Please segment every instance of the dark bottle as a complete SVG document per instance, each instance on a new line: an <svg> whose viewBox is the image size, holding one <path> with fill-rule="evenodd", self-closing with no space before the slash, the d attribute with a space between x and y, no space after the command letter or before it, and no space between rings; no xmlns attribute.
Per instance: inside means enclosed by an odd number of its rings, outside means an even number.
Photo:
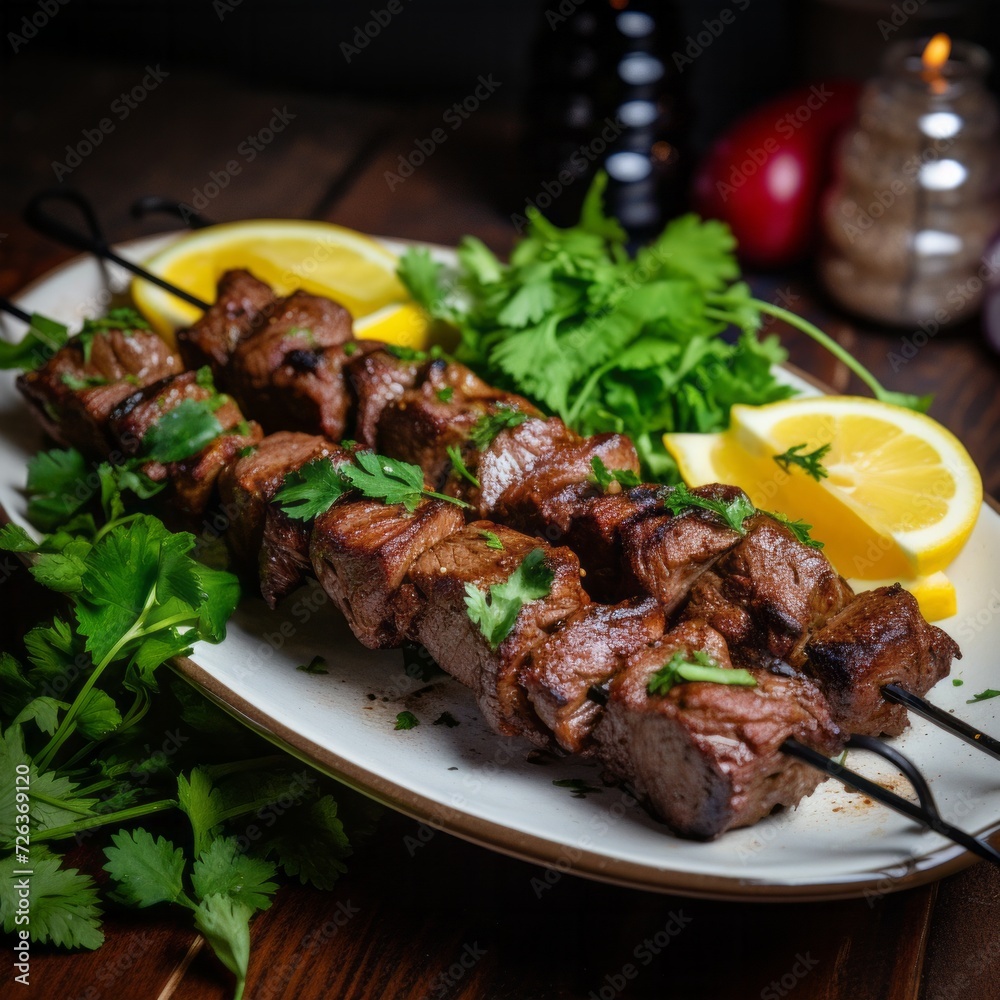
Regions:
<svg viewBox="0 0 1000 1000"><path fill-rule="evenodd" d="M521 205L532 204L560 226L574 223L591 178L600 167L610 174L605 204L637 242L654 235L682 207L686 168L682 131L684 117L678 77L669 53L679 47L677 13L672 3L622 0L564 0L543 11L533 54L532 73L526 104ZM520 229L524 221L523 206L514 218Z"/></svg>

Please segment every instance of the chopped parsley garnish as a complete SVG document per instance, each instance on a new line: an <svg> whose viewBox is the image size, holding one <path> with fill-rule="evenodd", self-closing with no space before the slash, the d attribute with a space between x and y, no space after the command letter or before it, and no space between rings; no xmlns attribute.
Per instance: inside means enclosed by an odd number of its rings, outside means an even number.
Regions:
<svg viewBox="0 0 1000 1000"><path fill-rule="evenodd" d="M515 625L519 612L525 603L548 596L555 573L545 564L545 551L537 547L529 553L505 583L491 585L486 593L471 583L465 585L465 601L470 619L477 624L491 649L496 649L509 634Z"/></svg>
<svg viewBox="0 0 1000 1000"><path fill-rule="evenodd" d="M959 687L964 685L964 680L957 678L953 678L952 683L954 687Z"/></svg>
<svg viewBox="0 0 1000 1000"><path fill-rule="evenodd" d="M446 449L447 454L451 462L453 470L460 476L468 481L477 488L480 488L480 482L476 476L469 470L465 463L461 453L461 448L457 445L449 445Z"/></svg>
<svg viewBox="0 0 1000 1000"><path fill-rule="evenodd" d="M203 400L185 399L176 407L166 413L147 431L142 443L142 458L165 463L181 460L196 454L222 434L224 429L215 415L220 397Z"/></svg>
<svg viewBox="0 0 1000 1000"><path fill-rule="evenodd" d="M150 327L143 317L134 309L127 307L112 309L103 317L86 320L74 340L82 346L85 361L89 362L91 356L93 341L96 335L116 330L121 331L127 335L136 330L146 330Z"/></svg>
<svg viewBox="0 0 1000 1000"><path fill-rule="evenodd" d="M420 724L418 719L414 714L409 711L402 711L396 715L394 730L409 730Z"/></svg>
<svg viewBox="0 0 1000 1000"><path fill-rule="evenodd" d="M683 682L707 682L728 685L755 687L757 682L747 670L741 669L723 668L703 650L696 650L688 654L677 651L666 664L650 677L647 686L647 693L651 696L662 696L667 694L675 684Z"/></svg>
<svg viewBox="0 0 1000 1000"><path fill-rule="evenodd" d="M991 699L996 697L1000 697L1000 690L988 688L976 694L972 698L967 700L966 704L971 704Z"/></svg>
<svg viewBox="0 0 1000 1000"><path fill-rule="evenodd" d="M385 344L383 348L387 353L399 360L410 361L425 361L428 357L427 352L420 350L400 345L389 344Z"/></svg>
<svg viewBox="0 0 1000 1000"><path fill-rule="evenodd" d="M783 453L773 456L773 460L787 473L793 464L802 469L805 473L818 482L829 475L828 471L821 463L822 458L831 450L832 442L820 446L811 452L805 454L806 442L792 446Z"/></svg>
<svg viewBox="0 0 1000 1000"><path fill-rule="evenodd" d="M756 513L756 508L745 495L741 494L730 501L716 500L695 495L683 483L676 487L664 492L664 504L673 514L678 515L693 509L703 509L716 514L731 528L739 533L744 534L744 521Z"/></svg>
<svg viewBox="0 0 1000 1000"><path fill-rule="evenodd" d="M357 341L348 341L343 346L343 351L346 357L351 357L356 353L358 346Z"/></svg>
<svg viewBox="0 0 1000 1000"><path fill-rule="evenodd" d="M423 498L440 499L465 508L470 505L460 499L425 489L423 473L419 467L367 451L359 451L353 457L354 461L335 467L329 458L320 458L309 463L300 470L287 475L275 498L286 514L296 519L309 520L323 513L352 489L359 491L362 496L389 504L401 504L412 513Z"/></svg>
<svg viewBox="0 0 1000 1000"><path fill-rule="evenodd" d="M66 345L69 339L67 327L39 314L32 314L28 331L18 343L12 343L0 340L0 369L20 369L24 371L31 371L42 367L54 353Z"/></svg>
<svg viewBox="0 0 1000 1000"><path fill-rule="evenodd" d="M324 675L329 673L325 659L321 655L316 655L306 664L297 666L295 670L311 674Z"/></svg>
<svg viewBox="0 0 1000 1000"><path fill-rule="evenodd" d="M460 722L450 713L446 711L440 714L437 719L434 720L433 725L436 726L443 725L449 728L453 728L459 726Z"/></svg>
<svg viewBox="0 0 1000 1000"><path fill-rule="evenodd" d="M487 548L499 551L504 551L504 546L502 541L496 533L491 530L485 529L479 531L479 537L484 539Z"/></svg>
<svg viewBox="0 0 1000 1000"><path fill-rule="evenodd" d="M82 378L75 375L71 372L64 372L60 378L61 382L74 392L96 387L106 385L108 381L105 377L98 375L85 376Z"/></svg>
<svg viewBox="0 0 1000 1000"><path fill-rule="evenodd" d="M502 407L494 413L481 416L472 427L469 433L469 439L479 451L485 450L493 441L502 430L519 426L528 419L528 415L519 410L509 407Z"/></svg>
<svg viewBox="0 0 1000 1000"><path fill-rule="evenodd" d="M257 446L251 446L242 447L238 453L238 457L242 459L250 456L256 453L258 449Z"/></svg>
<svg viewBox="0 0 1000 1000"><path fill-rule="evenodd" d="M574 798L584 798L587 794L603 792L601 788L596 787L589 785L584 779L560 779L551 781L554 786L569 789Z"/></svg>
<svg viewBox="0 0 1000 1000"><path fill-rule="evenodd" d="M454 388L450 386L447 386L440 389L436 390L435 395L438 400L444 403L450 402L454 393Z"/></svg>
<svg viewBox="0 0 1000 1000"><path fill-rule="evenodd" d="M637 474L628 469L610 470L599 456L594 456L591 461L593 471L588 477L588 481L598 486L605 492L609 492L609 487L616 483L618 487L628 489L640 485L641 480ZM618 492L613 488L611 492Z"/></svg>
<svg viewBox="0 0 1000 1000"><path fill-rule="evenodd" d="M811 548L822 549L825 543L811 537L810 532L813 526L801 519L793 520L781 512L769 511L763 512L789 529L799 542Z"/></svg>

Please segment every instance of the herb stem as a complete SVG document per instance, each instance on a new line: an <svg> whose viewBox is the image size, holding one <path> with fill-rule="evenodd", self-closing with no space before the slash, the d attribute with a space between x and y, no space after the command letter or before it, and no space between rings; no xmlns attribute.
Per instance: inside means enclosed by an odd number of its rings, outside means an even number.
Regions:
<svg viewBox="0 0 1000 1000"><path fill-rule="evenodd" d="M40 802L88 817L94 815L93 811L88 807L80 805L68 799L60 799L51 797L40 792L30 791L29 794L31 799ZM75 794L80 794L78 790Z"/></svg>
<svg viewBox="0 0 1000 1000"><path fill-rule="evenodd" d="M167 799L143 804L112 812L100 814L91 814L87 819L42 831L33 835L34 842L64 838L89 829L119 822L125 822L148 815L176 808L178 804L177 800ZM58 804L65 806L64 801Z"/></svg>

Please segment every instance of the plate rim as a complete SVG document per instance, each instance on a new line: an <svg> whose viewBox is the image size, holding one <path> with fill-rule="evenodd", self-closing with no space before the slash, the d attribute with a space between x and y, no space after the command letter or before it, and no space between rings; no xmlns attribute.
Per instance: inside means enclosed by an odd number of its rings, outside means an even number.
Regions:
<svg viewBox="0 0 1000 1000"><path fill-rule="evenodd" d="M874 892L881 895L931 883L969 867L980 859L955 844L947 844L901 863L909 869L900 875L884 868L848 874L831 881L754 880L686 871L673 867L660 868L562 844L435 802L423 795L350 761L300 734L251 703L190 657L178 657L167 664L176 674L206 695L213 703L275 745L318 770L390 808L430 826L486 849L532 864L631 889L734 902L821 902L865 897ZM24 285L11 298L15 303L92 256L85 253L70 257ZM115 244L115 251L141 250L146 245L187 232L179 229L150 234ZM373 237L386 245L419 245L453 254L454 248L426 242L387 237ZM831 388L796 366L785 363L782 367L827 394ZM984 832L976 833L1000 844L1000 818ZM984 493L983 503L1000 516L1000 502ZM12 519L0 504L0 525Z"/></svg>

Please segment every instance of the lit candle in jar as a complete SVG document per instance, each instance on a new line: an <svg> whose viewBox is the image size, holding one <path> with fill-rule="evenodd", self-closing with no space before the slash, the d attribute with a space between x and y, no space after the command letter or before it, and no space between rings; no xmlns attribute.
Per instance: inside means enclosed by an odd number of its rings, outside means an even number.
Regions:
<svg viewBox="0 0 1000 1000"><path fill-rule="evenodd" d="M856 125L841 144L837 178L823 203L824 247L820 257L820 275L830 294L851 311L881 322L937 329L967 317L979 307L985 286L983 254L1000 221L1000 153L997 104L983 84L991 62L983 48L938 34L923 46L904 41L888 50L881 75L867 85L861 97Z"/></svg>

